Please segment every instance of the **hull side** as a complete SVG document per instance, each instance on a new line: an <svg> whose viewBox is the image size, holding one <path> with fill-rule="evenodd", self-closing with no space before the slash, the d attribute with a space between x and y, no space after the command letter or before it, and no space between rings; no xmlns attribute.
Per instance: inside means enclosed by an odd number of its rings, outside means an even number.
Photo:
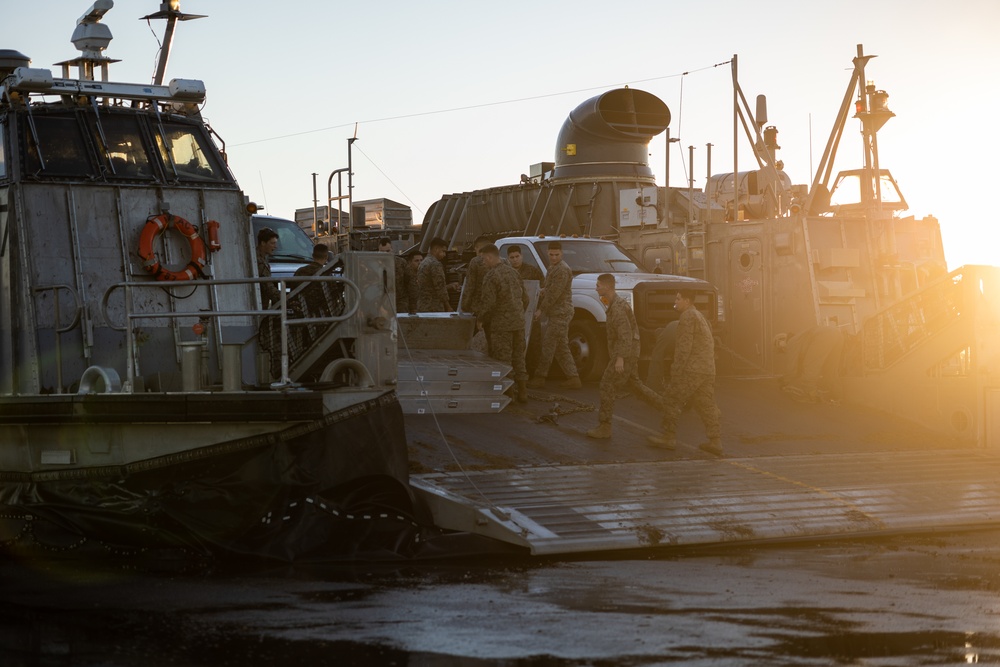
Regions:
<svg viewBox="0 0 1000 667"><path fill-rule="evenodd" d="M408 465L402 413L395 395L390 392L310 422L300 423L277 431L128 464L24 475L7 473L0 482L0 545L11 553L77 551L83 554L119 554L172 549L199 556L252 556L282 560L393 557L407 556L414 546L418 528L406 475Z"/></svg>

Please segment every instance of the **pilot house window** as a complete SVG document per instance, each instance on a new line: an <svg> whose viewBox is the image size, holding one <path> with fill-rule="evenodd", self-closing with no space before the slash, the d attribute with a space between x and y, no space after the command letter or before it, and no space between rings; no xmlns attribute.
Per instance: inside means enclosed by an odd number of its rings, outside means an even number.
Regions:
<svg viewBox="0 0 1000 667"><path fill-rule="evenodd" d="M150 180L156 177L142 137L142 133L137 119L134 115L106 114L100 116L100 128L94 127L94 134L102 146L99 152L102 163L109 178L136 179Z"/></svg>
<svg viewBox="0 0 1000 667"><path fill-rule="evenodd" d="M91 182L127 180L154 181L160 183L193 182L232 183L231 177L210 137L199 123L168 119L145 112L118 108L95 110L89 109L42 109L18 115L21 154L25 177L31 179L79 179Z"/></svg>
<svg viewBox="0 0 1000 667"><path fill-rule="evenodd" d="M222 171L202 144L200 135L193 132L193 127L164 123L162 134L157 133L156 137L163 161L169 174L171 172L180 180L215 181L223 178Z"/></svg>
<svg viewBox="0 0 1000 667"><path fill-rule="evenodd" d="M41 173L54 176L71 176L86 177L94 172L93 166L89 158L90 153L79 124L75 115L61 116L35 115L33 124L35 132L28 131L26 165L28 173L34 174Z"/></svg>

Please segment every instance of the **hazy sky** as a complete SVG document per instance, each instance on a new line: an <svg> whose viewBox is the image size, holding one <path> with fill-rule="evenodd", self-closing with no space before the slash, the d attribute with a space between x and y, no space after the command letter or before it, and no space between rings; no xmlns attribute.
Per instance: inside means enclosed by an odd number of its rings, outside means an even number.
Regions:
<svg viewBox="0 0 1000 667"><path fill-rule="evenodd" d="M915 215L939 217L950 268L967 263L999 264L994 250L1000 238L1000 170L988 160L1000 157L998 70L1000 66L1000 3L995 0L843 0L837 3L637 0L628 4L587 0L501 3L444 1L347 3L328 0L182 0L181 10L210 17L179 24L166 77L201 78L209 89L204 114L226 144L231 166L246 193L273 215L291 217L295 209L312 206L314 172L323 203L330 173L347 165L347 139L358 129L353 154L355 200L385 197L411 205L416 223L442 194L515 183L535 163L553 160L558 130L571 110L588 98L624 84L656 94L672 109L671 135L682 138L671 152L671 185L684 185L688 146L695 145L695 187L704 185L706 144L711 142L714 173L732 166L731 57L738 54L740 82L748 99L767 94L770 123L779 127L780 154L794 183L810 182L848 84L857 43L874 55L866 75L889 94L889 106L896 114L879 135L882 166L893 171ZM39 0L3 8L0 47L21 50L40 68L77 55L69 40L76 20L90 5L86 0ZM119 0L104 21L116 36L106 55L124 60L111 68L111 80L151 81L163 24L136 20L159 9L159 0ZM860 167L859 124L851 119L841 145L838 169ZM651 164L661 184L665 173L663 135L650 144ZM740 145L741 170L753 165L747 145Z"/></svg>

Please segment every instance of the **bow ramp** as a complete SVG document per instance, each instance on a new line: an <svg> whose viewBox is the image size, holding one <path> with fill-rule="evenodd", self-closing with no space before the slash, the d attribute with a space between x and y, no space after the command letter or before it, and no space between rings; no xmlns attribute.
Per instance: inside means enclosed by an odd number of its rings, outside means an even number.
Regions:
<svg viewBox="0 0 1000 667"><path fill-rule="evenodd" d="M535 555L677 546L857 536L978 527L1000 520L1000 453L983 450L936 450L930 451L806 455L527 467L516 469L415 475L410 485L429 506L439 527L476 533L525 547Z"/></svg>

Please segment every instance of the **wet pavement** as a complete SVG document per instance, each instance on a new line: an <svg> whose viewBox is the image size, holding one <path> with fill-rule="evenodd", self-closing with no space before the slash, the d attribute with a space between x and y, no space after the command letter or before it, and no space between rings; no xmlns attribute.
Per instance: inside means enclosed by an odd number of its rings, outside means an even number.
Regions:
<svg viewBox="0 0 1000 667"><path fill-rule="evenodd" d="M418 665L423 667L609 665L926 665L1000 662L1000 526L974 532L947 532L776 544L751 543L542 558L513 554L385 564L253 567L198 563L122 559L85 567L69 561L0 561L0 665L19 667L209 665ZM630 397L616 405L615 434L611 441L592 441L583 434L595 422L596 387L589 386L559 395L537 392L531 401L495 415L407 416L412 474L541 466L679 461L682 465L711 463L695 446L704 433L692 414L681 420L678 451L666 453L649 446L645 436L658 432L658 415ZM781 395L772 383L720 381L726 459L952 449L961 446L884 415L845 407L798 404ZM558 402L564 412L554 421L537 421Z"/></svg>
<svg viewBox="0 0 1000 667"><path fill-rule="evenodd" d="M231 572L219 565L149 571L150 563L111 563L89 568L58 562L0 564L0 663L14 666L241 665L540 665L905 665L989 663L1000 661L1000 530L790 545L628 552L619 557L546 559L513 557L383 565L330 566Z"/></svg>

